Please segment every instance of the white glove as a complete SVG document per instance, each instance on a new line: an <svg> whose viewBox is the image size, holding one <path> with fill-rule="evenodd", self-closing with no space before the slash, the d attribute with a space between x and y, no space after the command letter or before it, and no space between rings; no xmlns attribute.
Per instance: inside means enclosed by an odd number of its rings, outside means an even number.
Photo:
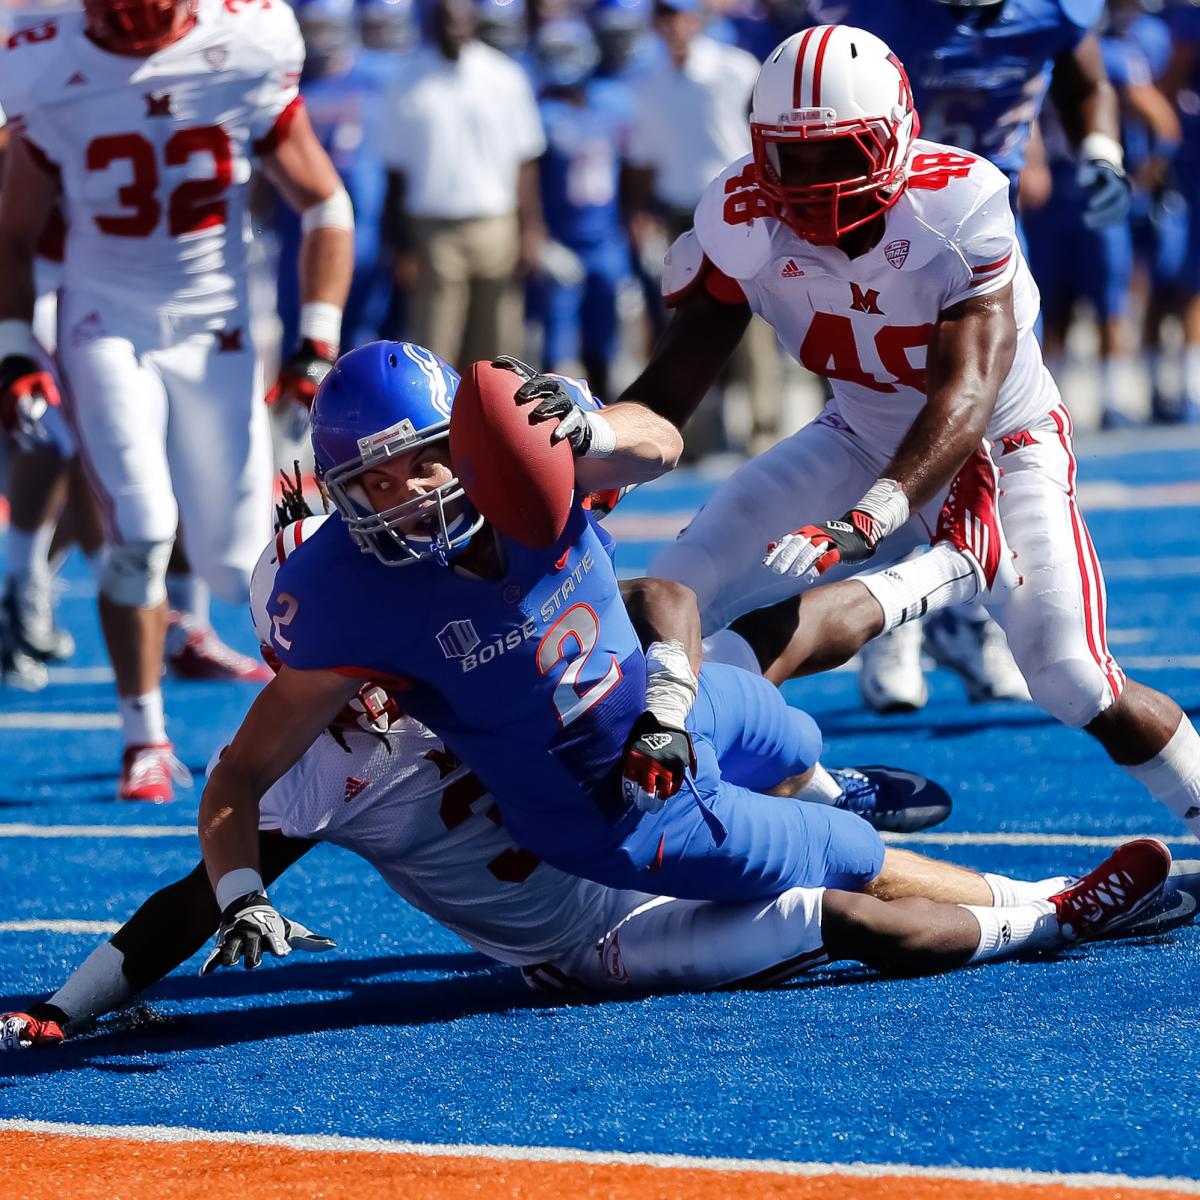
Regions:
<svg viewBox="0 0 1200 1200"><path fill-rule="evenodd" d="M793 579L806 586L815 583L821 573L817 566L818 561L828 552L828 545L816 543L802 531L796 531L785 535L768 547L763 563L773 574Z"/></svg>
<svg viewBox="0 0 1200 1200"><path fill-rule="evenodd" d="M564 286L574 286L582 283L586 276L586 270L579 256L563 243L547 238L541 243L538 254L538 270L555 283Z"/></svg>

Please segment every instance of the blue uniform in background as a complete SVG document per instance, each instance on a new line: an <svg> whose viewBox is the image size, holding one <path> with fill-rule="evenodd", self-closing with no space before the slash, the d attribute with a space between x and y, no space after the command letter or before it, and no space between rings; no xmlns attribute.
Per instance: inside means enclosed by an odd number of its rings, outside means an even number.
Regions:
<svg viewBox="0 0 1200 1200"><path fill-rule="evenodd" d="M552 366L561 366L581 358L588 364L612 364L618 349L617 289L633 272L619 206L621 158L632 118L632 96L627 86L614 80L594 80L586 85L584 106L572 103L563 93L545 95L539 105L548 147L540 163L541 203L549 236L569 247L581 261L586 272L583 282L568 284L542 278L535 286L535 304L542 317L544 332L543 359Z"/></svg>
<svg viewBox="0 0 1200 1200"><path fill-rule="evenodd" d="M1101 17L1104 0L1008 0L997 6L961 9L923 0L820 0L814 8L819 17L865 28L882 38L900 58L910 79L924 137L962 147L987 158L1008 174L1014 190L1025 156L1032 123L1042 107L1055 59L1074 49Z"/></svg>
<svg viewBox="0 0 1200 1200"><path fill-rule="evenodd" d="M1189 45L1195 48L1197 63L1176 108L1182 127L1182 143L1174 161L1177 180L1188 207L1188 236L1184 266L1180 274L1180 284L1189 293L1200 291L1200 9L1186 3L1177 3L1166 8L1162 16L1176 45Z"/></svg>
<svg viewBox="0 0 1200 1200"><path fill-rule="evenodd" d="M354 274L343 317L342 347L346 349L378 337L385 319L392 290L391 264L380 260L380 231L386 184L385 168L374 155L375 125L382 96L403 57L378 51L358 51L345 73L324 75L303 81L301 90L316 136L330 157L353 203L355 218ZM299 218L284 204L278 203L276 225L280 241L278 310L283 327L283 346L295 345L300 304L297 254L301 235Z"/></svg>
<svg viewBox="0 0 1200 1200"><path fill-rule="evenodd" d="M775 688L759 677L716 664L702 670L699 696L689 719L698 763L692 792L686 787L654 815L623 805L619 767L633 724L645 709L646 661L619 591L607 544L589 512L577 503L556 547L533 551L501 536L506 575L495 581L465 575L428 560L396 568L360 551L336 515L279 570L269 611L275 618L273 640L282 661L292 668L337 670L394 685L408 711L431 728L477 774L499 804L506 828L521 845L558 868L612 886L686 897L734 900L773 896L792 886L862 886L879 872L884 849L876 832L860 818L838 809L759 794L762 750L770 747L778 778L806 771L819 753L820 736L810 718L789 707ZM731 757L730 777L723 780L717 764L721 754Z"/></svg>

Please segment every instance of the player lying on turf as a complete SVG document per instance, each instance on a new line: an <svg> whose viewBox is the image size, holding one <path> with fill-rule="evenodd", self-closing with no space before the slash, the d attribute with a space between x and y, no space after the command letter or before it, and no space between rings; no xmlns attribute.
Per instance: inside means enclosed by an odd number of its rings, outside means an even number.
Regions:
<svg viewBox="0 0 1200 1200"><path fill-rule="evenodd" d="M468 502L446 452L459 376L427 350L402 343L375 343L344 355L323 384L313 408L313 439L319 471L340 512L281 567L269 603L270 645L284 666L255 703L207 785L200 812L201 844L221 910L260 909L257 834L259 799L300 757L368 678L403 693L404 708L445 740L494 796L508 829L520 844L559 869L609 886L695 899L748 900L772 898L795 886L861 889L887 871L878 832L844 809L765 794L756 779L722 776L717 749L739 723L781 722L789 739L787 708L769 685L728 687L720 673L698 674L699 618L689 589L660 582L640 597L641 640L621 597L604 536L574 490L620 483L665 462L643 409L630 469L621 465L622 407L587 416L595 438L608 437L606 456L573 458L562 444L568 471L559 536L537 547L501 532ZM499 435L523 377L499 365L475 364L465 411ZM489 445L471 464L477 490L489 470L516 498L509 510L527 511L534 491L520 445L502 457ZM521 420L522 436L549 440L548 430Z"/></svg>
<svg viewBox="0 0 1200 1200"><path fill-rule="evenodd" d="M563 874L516 845L501 824L493 798L434 734L399 712L395 697L368 683L348 709L265 794L259 812L258 850L265 886L320 841L339 845L364 857L398 894L490 957L518 967L535 988L611 992L778 985L826 961L854 959L895 975L942 971L1098 936L1139 936L1168 929L1193 915L1200 892L1200 863L1170 864L1165 848L1146 840L1130 842L1085 878L1026 882L971 871L890 849L891 883L861 893L800 887L766 900L727 904L669 899L641 891L613 889ZM98 947L54 994L23 1012L0 1016L0 1049L53 1045L156 982L200 949L222 920L202 863L188 875L151 896L111 940ZM254 907L228 915L205 971L241 956L247 967L257 966L262 954L329 950L334 943L276 915L263 894ZM732 729L720 757L725 771L782 785L799 764L788 761L780 724ZM255 593L270 593L276 558L297 542L295 526L256 570ZM733 687L766 688L786 710L776 691L751 674L717 665ZM918 898L956 889L971 902L960 905ZM270 634L266 610L255 604L260 637Z"/></svg>

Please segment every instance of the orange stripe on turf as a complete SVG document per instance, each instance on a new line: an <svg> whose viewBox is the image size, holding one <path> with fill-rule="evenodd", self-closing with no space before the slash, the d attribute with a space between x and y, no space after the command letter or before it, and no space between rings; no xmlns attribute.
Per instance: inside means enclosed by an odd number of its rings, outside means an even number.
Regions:
<svg viewBox="0 0 1200 1200"><path fill-rule="evenodd" d="M306 1151L285 1146L248 1143L159 1142L84 1136L64 1136L6 1130L0 1169L0 1196L37 1200L208 1200L230 1196L240 1200L298 1200L305 1197L339 1200L453 1200L484 1197L488 1200L557 1200L602 1197L606 1200L898 1200L1112 1200L1116 1195L1146 1200L1177 1200L1185 1194L1171 1190L988 1181L895 1174L866 1177L831 1173L798 1177L780 1173L581 1162L556 1162L343 1150Z"/></svg>

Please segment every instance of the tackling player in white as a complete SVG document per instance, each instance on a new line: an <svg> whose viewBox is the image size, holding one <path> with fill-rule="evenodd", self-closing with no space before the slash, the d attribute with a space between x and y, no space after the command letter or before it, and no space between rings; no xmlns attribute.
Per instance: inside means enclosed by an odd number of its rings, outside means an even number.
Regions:
<svg viewBox="0 0 1200 1200"><path fill-rule="evenodd" d="M735 163L710 185L696 211L695 228L672 246L664 282L677 309L645 372L624 394L682 424L703 397L756 311L771 324L788 353L830 382L834 399L814 422L736 472L651 567L651 574L688 583L699 597L706 633L731 624L744 632L773 624L779 648L796 625L796 594L822 578L846 577L877 553L893 563L929 540L947 487L986 437L1002 478L996 504L1018 579L986 597L1036 702L1065 724L1091 732L1118 763L1193 831L1200 834L1200 735L1172 699L1127 679L1107 646L1104 578L1078 503L1070 416L1043 364L1034 332L1039 300L1017 240L1005 176L990 163L955 148L921 141L905 69L882 41L864 30L826 24L795 35L776 48L760 71L751 114L752 155ZM871 577L887 630L934 603L964 603L979 593L980 581L942 548ZM982 544L989 523L978 519L963 526L979 557L997 549ZM762 664L772 679L785 677L782 662L770 654Z"/></svg>
<svg viewBox="0 0 1200 1200"><path fill-rule="evenodd" d="M1135 936L1172 927L1195 914L1200 863L1177 863L1168 878L1166 849L1144 838L1128 844L1077 883L1061 877L1034 882L984 875L894 849L869 895L798 887L769 902L730 904L679 900L610 888L565 875L516 845L502 826L493 800L437 737L413 719L382 688L367 683L341 719L265 795L259 811L261 872L267 886L319 841L341 846L366 858L396 893L498 962L519 966L531 987L550 990L638 992L742 986L773 987L832 959L859 959L886 973L937 972L1099 936ZM47 1000L0 1018L0 1050L48 1046L133 997L191 956L216 929L217 941L202 970L237 962L256 967L264 954L329 950L333 942L279 915L262 896L245 896L220 915L203 865L155 894ZM256 567L254 617L264 647L269 636L268 601L280 561L301 548L323 518L312 518L281 530ZM871 601L857 581L815 592L829 596L829 612L853 612L860 640L872 633Z"/></svg>
<svg viewBox="0 0 1200 1200"><path fill-rule="evenodd" d="M190 563L215 594L226 600L244 600L254 559L270 528L271 453L259 362L251 344L246 275L248 185L255 162L303 218L301 344L285 363L277 390L289 398L310 399L336 353L352 262L353 214L338 175L310 129L297 89L304 49L289 6L263 0L90 0L81 14L68 13L17 31L0 54L0 69L24 123L8 154L0 213L0 379L26 380L32 351L33 249L47 212L60 195L69 227L60 313L59 353L69 415L111 531L99 577L101 621L116 675L126 745L118 794L124 799L167 800L181 771L167 739L159 685L167 612L164 579L179 520L183 520Z"/></svg>

